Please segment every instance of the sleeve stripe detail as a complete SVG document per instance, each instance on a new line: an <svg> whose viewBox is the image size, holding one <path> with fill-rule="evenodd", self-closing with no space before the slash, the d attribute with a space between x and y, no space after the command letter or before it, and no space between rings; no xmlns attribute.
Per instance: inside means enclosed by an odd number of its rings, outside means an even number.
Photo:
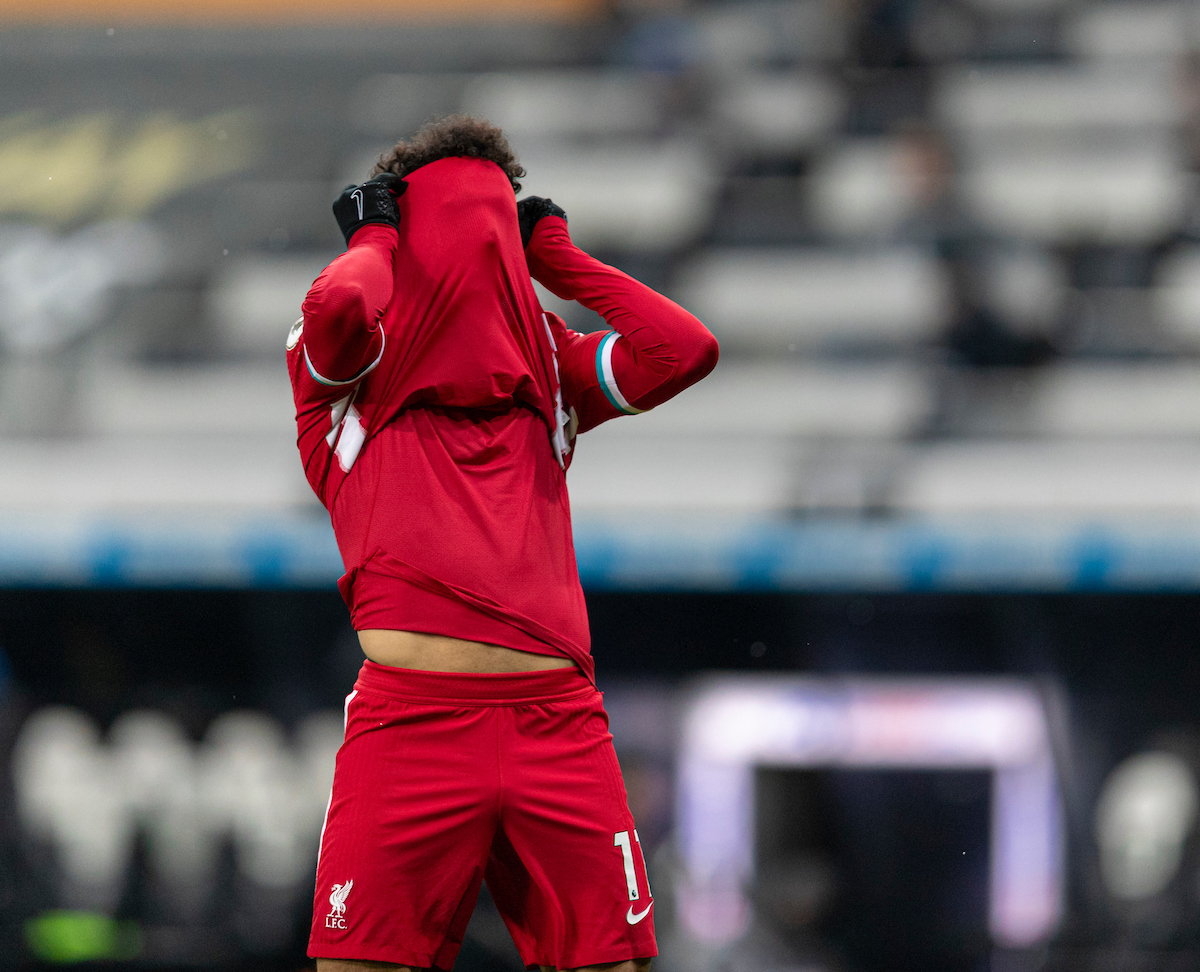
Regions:
<svg viewBox="0 0 1200 972"><path fill-rule="evenodd" d="M304 352L304 357L307 368L312 378L319 383L323 385L334 387L351 385L359 381L379 365L383 355L386 344L386 335L380 327L381 345L380 352L374 360L353 377L342 381L328 379L319 374L313 366L305 345Z"/></svg>
<svg viewBox="0 0 1200 972"><path fill-rule="evenodd" d="M599 386L612 406L625 414L639 414L643 411L632 406L625 398L618 387L612 365L612 354L613 346L620 337L619 333L611 331L602 338L597 347L596 360L596 367Z"/></svg>

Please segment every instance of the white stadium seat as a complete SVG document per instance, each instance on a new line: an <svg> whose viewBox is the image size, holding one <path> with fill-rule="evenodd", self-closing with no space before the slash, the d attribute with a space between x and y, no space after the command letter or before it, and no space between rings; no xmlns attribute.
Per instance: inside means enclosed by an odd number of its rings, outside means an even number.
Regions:
<svg viewBox="0 0 1200 972"><path fill-rule="evenodd" d="M1107 128L1143 129L1173 126L1183 121L1183 106L1177 96L1172 72L1164 65L1136 63L1086 66L958 68L945 72L938 85L934 106L943 123L966 137L1000 133L1009 137L1024 132L1053 137L1084 129Z"/></svg>
<svg viewBox="0 0 1200 972"><path fill-rule="evenodd" d="M962 145L960 164L962 195L977 218L992 231L1052 242L1086 239L1113 242L1144 243L1159 238L1176 226L1191 189L1172 130L1184 120L1184 110L1170 66L1158 63L1118 62L1079 66L959 68L944 73L935 98L936 112Z"/></svg>
<svg viewBox="0 0 1200 972"><path fill-rule="evenodd" d="M737 435L692 436L685 439L652 437L632 439L615 428L619 423L638 419L618 419L580 437L568 477L572 509L575 514L632 511L699 511L753 514L790 508L794 490L793 455L795 451L785 437Z"/></svg>
<svg viewBox="0 0 1200 972"><path fill-rule="evenodd" d="M1200 445L1190 442L1027 442L955 443L915 449L896 482L891 498L892 505L900 512L938 515L999 513L1096 514L1111 513L1200 514Z"/></svg>
<svg viewBox="0 0 1200 972"><path fill-rule="evenodd" d="M1167 256L1159 265L1155 281L1154 304L1157 321L1165 331L1186 345L1193 346L1200 345L1200 246L1186 246Z"/></svg>
<svg viewBox="0 0 1200 972"><path fill-rule="evenodd" d="M981 284L983 297L988 307L997 313L1007 326L1022 334L1047 334L1055 328L1064 304L1070 292L1067 269L1062 259L1045 248L1027 244L992 248L982 265Z"/></svg>
<svg viewBox="0 0 1200 972"><path fill-rule="evenodd" d="M693 15L695 55L699 61L714 68L734 71L748 67L787 62L825 61L841 57L845 48L846 31L841 7L822 0L743 0L735 4L714 5L697 9Z"/></svg>
<svg viewBox="0 0 1200 972"><path fill-rule="evenodd" d="M1166 2L1111 2L1082 6L1064 25L1064 45L1071 53L1088 58L1174 58L1186 52L1195 41L1197 21L1194 10L1189 4Z"/></svg>
<svg viewBox="0 0 1200 972"><path fill-rule="evenodd" d="M529 175L523 182L525 193L552 198L568 212L572 238L583 247L610 248L639 252L659 252L674 249L692 240L707 225L714 202L716 179L708 155L697 144L682 142L618 143L592 147L540 143L520 155Z"/></svg>
<svg viewBox="0 0 1200 972"><path fill-rule="evenodd" d="M799 364L765 363L734 359L722 362L714 373L679 397L629 421L622 419L604 425L604 435L668 439L715 434L771 435L828 438L894 438L912 434L929 416L933 408L932 387L923 371L908 364Z"/></svg>
<svg viewBox="0 0 1200 972"><path fill-rule="evenodd" d="M281 342L275 349L278 359L272 364L252 364L148 367L114 363L86 370L80 381L80 411L92 434L127 435L163 433L238 435L263 433L295 436L293 399L283 355Z"/></svg>
<svg viewBox="0 0 1200 972"><path fill-rule="evenodd" d="M1032 430L1048 435L1069 437L1156 436L1200 436L1200 367L1187 363L1111 363L1061 366L1040 375L1031 400Z"/></svg>
<svg viewBox="0 0 1200 972"><path fill-rule="evenodd" d="M718 337L736 346L793 344L804 347L922 341L934 335L948 317L948 284L942 264L921 250L900 248L847 253L818 250L776 250L744 249L716 251L702 255L683 270L675 292L682 303L713 328Z"/></svg>
<svg viewBox="0 0 1200 972"><path fill-rule="evenodd" d="M276 511L314 506L317 502L306 482L292 435L193 435L163 434L150 436L127 435L73 439L0 439L0 511L78 513L141 512L188 509L223 511Z"/></svg>
<svg viewBox="0 0 1200 972"><path fill-rule="evenodd" d="M996 148L968 160L960 177L962 193L968 206L978 220L992 231L1047 242L1070 242L1081 239L1115 243L1144 243L1158 240L1177 226L1192 190L1191 178L1183 169L1177 153L1159 139L1101 150L1086 145Z"/></svg>
<svg viewBox="0 0 1200 972"><path fill-rule="evenodd" d="M598 136L651 134L656 130L661 118L659 91L660 82L652 74L591 70L546 70L536 72L476 75L466 83L462 98L462 109L465 113L486 118L503 128L521 155L522 139L533 136Z"/></svg>
<svg viewBox="0 0 1200 972"><path fill-rule="evenodd" d="M789 73L741 76L722 86L713 106L714 120L727 137L730 151L742 154L757 152L793 152L809 149L827 139L840 123L845 112L845 96L840 86L826 75Z"/></svg>
<svg viewBox="0 0 1200 972"><path fill-rule="evenodd" d="M315 279L337 253L329 253L316 256L284 257L255 256L242 258L232 263L216 276L208 291L209 313L226 349L237 352L280 355L284 346L289 328L300 315L303 299Z"/></svg>
<svg viewBox="0 0 1200 972"><path fill-rule="evenodd" d="M905 177L901 156L901 148L893 139L843 139L830 151L820 157L808 182L810 201L815 222L825 230L841 236L885 236L892 233L914 210L915 202L911 184Z"/></svg>

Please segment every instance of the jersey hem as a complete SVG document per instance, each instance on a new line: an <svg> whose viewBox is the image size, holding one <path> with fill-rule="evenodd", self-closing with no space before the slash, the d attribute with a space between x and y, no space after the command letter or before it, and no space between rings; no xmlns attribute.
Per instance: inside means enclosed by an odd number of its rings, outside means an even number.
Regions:
<svg viewBox="0 0 1200 972"><path fill-rule="evenodd" d="M544 655L567 658L594 684L594 660L586 647L536 621L478 594L446 583L380 550L369 556L363 564L348 571L337 584L350 612L355 630L378 628L415 631L488 643Z"/></svg>
<svg viewBox="0 0 1200 972"><path fill-rule="evenodd" d="M426 590L403 579L364 568L355 572L348 601L354 630L381 629L407 631L456 638L524 651L543 656L569 658L568 654L501 619L490 616L463 602Z"/></svg>
<svg viewBox="0 0 1200 972"><path fill-rule="evenodd" d="M656 935L652 934L649 951L644 950L646 945L615 949L580 950L546 962L539 958L531 962L530 957L523 954L521 956L527 972L537 972L541 967L572 969L615 964L646 958L657 958L658 954Z"/></svg>
<svg viewBox="0 0 1200 972"><path fill-rule="evenodd" d="M338 945L310 942L307 952L308 958L392 963L423 969L441 969L434 964L436 958L433 954L414 952L405 949L373 946Z"/></svg>

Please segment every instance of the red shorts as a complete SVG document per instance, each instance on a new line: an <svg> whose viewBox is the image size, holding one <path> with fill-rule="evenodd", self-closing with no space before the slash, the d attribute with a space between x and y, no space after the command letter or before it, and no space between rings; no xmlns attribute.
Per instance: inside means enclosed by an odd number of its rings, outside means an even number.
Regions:
<svg viewBox="0 0 1200 972"><path fill-rule="evenodd" d="M330 804L322 837L309 956L389 962L422 968L451 969L484 878L527 967L572 968L656 956L651 893L600 694L576 668L509 674L442 674L389 668L367 661L347 702L345 741L338 754Z"/></svg>

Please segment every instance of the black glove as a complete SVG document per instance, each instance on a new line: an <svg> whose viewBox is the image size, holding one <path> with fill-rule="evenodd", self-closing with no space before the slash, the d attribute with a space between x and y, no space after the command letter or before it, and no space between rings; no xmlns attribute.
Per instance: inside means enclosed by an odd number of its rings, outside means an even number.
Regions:
<svg viewBox="0 0 1200 972"><path fill-rule="evenodd" d="M380 173L365 183L358 185L348 185L333 204L333 213L348 245L353 234L364 225L375 223L398 227L399 215L396 199L406 191L407 183L400 177L392 173Z"/></svg>
<svg viewBox="0 0 1200 972"><path fill-rule="evenodd" d="M545 216L557 216L567 220L566 213L550 199L535 196L531 196L516 203L523 247L527 247L537 222Z"/></svg>

